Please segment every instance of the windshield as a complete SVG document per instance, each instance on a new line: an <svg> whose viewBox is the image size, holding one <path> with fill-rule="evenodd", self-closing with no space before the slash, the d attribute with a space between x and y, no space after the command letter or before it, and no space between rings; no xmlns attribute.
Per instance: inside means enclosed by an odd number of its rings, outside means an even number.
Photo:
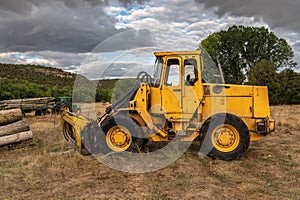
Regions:
<svg viewBox="0 0 300 200"><path fill-rule="evenodd" d="M153 78L152 82L153 80L153 85L154 87L158 87L160 84L161 74L162 70L163 62L162 58L159 57L156 59L154 73Z"/></svg>
<svg viewBox="0 0 300 200"><path fill-rule="evenodd" d="M205 83L224 83L222 77L222 73L219 68L210 56L206 51L202 51L200 58L201 58L201 66L202 82Z"/></svg>

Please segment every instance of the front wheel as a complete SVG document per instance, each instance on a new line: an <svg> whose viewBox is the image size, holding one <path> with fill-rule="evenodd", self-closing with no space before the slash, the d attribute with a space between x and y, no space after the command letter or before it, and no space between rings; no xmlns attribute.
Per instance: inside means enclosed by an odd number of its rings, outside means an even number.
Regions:
<svg viewBox="0 0 300 200"><path fill-rule="evenodd" d="M249 146L250 141L250 137L249 132L247 127L242 120L237 117L233 115L227 114L220 115L214 116L203 126L202 132L205 137L201 137L201 141L202 145L201 149L208 153L208 156L224 160L234 160L240 157L245 153Z"/></svg>
<svg viewBox="0 0 300 200"><path fill-rule="evenodd" d="M81 135L82 141L85 148L92 154L99 154L97 153L107 154L111 152L137 151L141 148L144 143L145 145L145 139L141 137L142 135L142 130L130 117L124 116L116 116L114 117L110 117L104 120L99 126L96 121L89 124L82 130Z"/></svg>
<svg viewBox="0 0 300 200"><path fill-rule="evenodd" d="M139 151L143 144L145 139L141 137L143 136L141 127L132 119L128 116L117 116L114 118L112 117L105 122L104 123L102 127L104 134L105 132L106 138L106 144L110 151L119 152L130 151L132 152Z"/></svg>

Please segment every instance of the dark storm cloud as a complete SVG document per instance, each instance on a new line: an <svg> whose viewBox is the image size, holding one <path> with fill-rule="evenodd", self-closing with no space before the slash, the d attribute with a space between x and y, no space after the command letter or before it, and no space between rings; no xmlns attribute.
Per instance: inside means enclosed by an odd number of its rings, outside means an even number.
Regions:
<svg viewBox="0 0 300 200"><path fill-rule="evenodd" d="M116 19L106 14L103 9L108 4L108 0L21 0L8 0L10 1L0 0L0 52L6 52L17 51L21 52L32 51L50 51L73 52L89 52L99 43L113 35L121 32L115 28ZM129 2L119 1L125 5ZM129 3L136 2L131 0Z"/></svg>
<svg viewBox="0 0 300 200"><path fill-rule="evenodd" d="M299 10L300 6L300 1L298 0L247 0L249 1L241 0L194 0L197 2L204 5L207 8L216 8L216 13L221 16L227 13L236 16L254 17L258 19L261 18L272 28L283 28L292 30L300 32L300 24L299 22L300 14Z"/></svg>
<svg viewBox="0 0 300 200"><path fill-rule="evenodd" d="M144 4L142 3L146 2L146 0L118 0L118 2L119 2L125 6L127 6L134 3L140 4Z"/></svg>
<svg viewBox="0 0 300 200"><path fill-rule="evenodd" d="M70 8L77 8L82 6L87 7L101 6L101 7L108 4L108 0L21 0L23 1L17 0L1 0L0 3L0 9L9 11L14 12L18 14L28 14L34 7L38 7L42 5L49 5L50 2L59 1L63 3L66 6Z"/></svg>
<svg viewBox="0 0 300 200"><path fill-rule="evenodd" d="M119 34L117 34L113 36L107 40L103 41L103 42L93 49L93 52L111 52L119 50L127 50L132 48L133 46L137 48L142 47L149 47L155 44L155 40L151 34L152 33L148 30L144 29L139 29L141 30L131 30L125 31Z"/></svg>

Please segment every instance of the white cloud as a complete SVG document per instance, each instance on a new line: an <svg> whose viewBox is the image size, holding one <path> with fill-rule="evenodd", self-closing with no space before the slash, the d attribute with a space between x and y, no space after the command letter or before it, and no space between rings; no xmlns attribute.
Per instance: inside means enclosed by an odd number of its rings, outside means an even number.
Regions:
<svg viewBox="0 0 300 200"><path fill-rule="evenodd" d="M71 66L79 66L80 64L84 59L85 58L89 56L89 53L66 53L60 52L46 51L43 51L39 52L16 52L0 53L0 63L17 64L23 64L42 65L52 67L61 68L65 69Z"/></svg>
<svg viewBox="0 0 300 200"><path fill-rule="evenodd" d="M8 52L10 53L0 53L0 62L4 63L13 64L23 64L38 65L42 65L47 66L54 67L61 66L55 60L51 60L39 57L38 58L35 54L34 57L32 54L28 53L12 52Z"/></svg>
<svg viewBox="0 0 300 200"><path fill-rule="evenodd" d="M123 11L127 11L126 10L124 7L118 6L109 6L111 7L107 7L104 9L106 13L112 16L115 16L119 13Z"/></svg>
<svg viewBox="0 0 300 200"><path fill-rule="evenodd" d="M112 9L116 18L118 21L115 26L118 29L124 29L128 28L135 29L148 29L151 33L151 34L155 39L157 47L168 50L196 49L201 41L214 32L227 28L234 24L240 24L256 26L262 26L267 25L261 21L257 21L252 17L234 17L227 15L220 17L215 14L212 9L207 9L202 6L200 6L193 1L185 0L168 2L170 1L151 2L153 3L142 7L134 7L127 10L125 15L124 10L118 9Z"/></svg>
<svg viewBox="0 0 300 200"><path fill-rule="evenodd" d="M53 11L59 0L57 0L48 7L46 3L43 6L35 7L30 11L32 15L26 15L23 20L17 15L4 11L2 12L11 18L0 18L0 28L5 28L11 20L12 23L11 28L2 33L4 39L9 32L14 35L18 32L30 37L35 45L43 45L42 51L36 51L32 50L21 53L20 52L0 53L0 62L31 64L39 64L67 69L70 69L79 71L83 64L90 63L89 74L92 69L96 71L100 69L110 58L108 54L97 54L104 51L117 52L121 50L128 50L131 52L138 47L152 47L152 49L173 51L178 50L191 50L196 49L201 41L211 34L218 31L226 29L234 24L252 26L264 26L269 27L267 23L261 18L250 15L233 15L226 13L219 15L216 7L212 6L204 7L204 5L188 0L178 0L170 1L166 0L156 1L147 1L141 6L135 4L125 8L122 4L114 3L105 7L101 5L91 6L87 6L82 5L75 7L63 5ZM286 39L294 48L296 60L300 64L300 35L297 31L292 32L280 27L272 30L277 35ZM131 65L123 60L129 60L132 55L134 62L131 63L137 63L137 56L141 60L149 56L145 49L141 50L138 48L135 54L131 53L127 53L118 63L123 63L125 66L118 68L124 70ZM102 41L91 53L85 51L70 53L65 52L67 46L74 48L89 49L95 45L97 40ZM43 39L45 36L57 39L47 41ZM30 25L25 27L21 22ZM96 38L106 38L106 40L100 40ZM49 41L54 44L56 45L48 45ZM18 55L23 54L24 56L15 57ZM154 52L149 52L152 57ZM63 42L64 45L60 45L59 42ZM21 38L22 44L25 41ZM144 69L145 65L140 67ZM27 40L29 44L31 40Z"/></svg>

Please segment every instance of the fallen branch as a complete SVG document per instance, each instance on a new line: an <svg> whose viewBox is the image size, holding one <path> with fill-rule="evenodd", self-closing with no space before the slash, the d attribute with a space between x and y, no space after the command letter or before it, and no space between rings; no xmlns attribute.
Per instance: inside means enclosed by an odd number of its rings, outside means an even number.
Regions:
<svg viewBox="0 0 300 200"><path fill-rule="evenodd" d="M74 149L70 149L72 150L69 150L61 152L51 152L49 153L51 157L52 156L59 156L70 153L74 151Z"/></svg>

